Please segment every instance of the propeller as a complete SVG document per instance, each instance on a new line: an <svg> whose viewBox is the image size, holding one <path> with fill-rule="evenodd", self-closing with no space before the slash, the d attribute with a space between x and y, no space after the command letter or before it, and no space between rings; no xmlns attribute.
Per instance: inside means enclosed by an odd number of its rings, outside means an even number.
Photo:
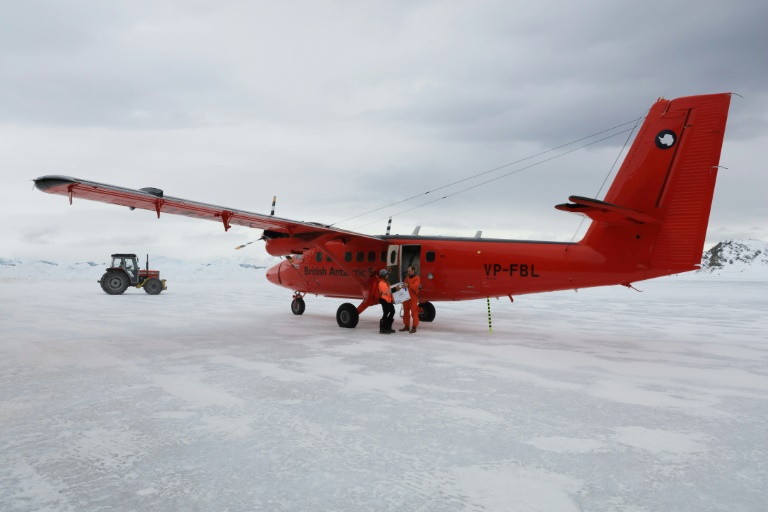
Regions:
<svg viewBox="0 0 768 512"><path fill-rule="evenodd" d="M266 239L266 237L262 235L259 239L248 242L239 246L235 247L235 250L239 250L253 243ZM276 200L276 196L273 196L273 199L271 209L270 216L274 216L275 210Z"/></svg>
<svg viewBox="0 0 768 512"><path fill-rule="evenodd" d="M248 242L239 246L235 247L235 250L239 250L253 243L263 240L267 239L265 238L267 237L263 236L259 238L259 239Z"/></svg>

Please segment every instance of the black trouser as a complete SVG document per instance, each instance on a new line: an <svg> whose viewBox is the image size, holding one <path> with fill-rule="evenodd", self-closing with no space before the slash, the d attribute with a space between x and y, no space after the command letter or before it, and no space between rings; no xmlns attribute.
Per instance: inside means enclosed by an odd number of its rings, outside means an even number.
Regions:
<svg viewBox="0 0 768 512"><path fill-rule="evenodd" d="M383 313L382 319L380 321L380 333L385 334L390 334L394 332L391 328L392 324L394 320L395 309L393 304L389 302L382 298L378 300L382 307Z"/></svg>
<svg viewBox="0 0 768 512"><path fill-rule="evenodd" d="M382 307L383 312L382 321L392 322L394 321L395 309L394 304L385 300L380 298L379 301ZM391 325L391 323L388 324Z"/></svg>

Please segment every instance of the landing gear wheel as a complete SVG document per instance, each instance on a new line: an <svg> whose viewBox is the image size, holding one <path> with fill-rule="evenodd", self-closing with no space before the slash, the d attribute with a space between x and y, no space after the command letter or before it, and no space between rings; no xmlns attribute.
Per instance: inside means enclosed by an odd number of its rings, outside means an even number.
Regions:
<svg viewBox="0 0 768 512"><path fill-rule="evenodd" d="M419 303L419 320L426 322L432 322L436 316L435 307L429 302Z"/></svg>
<svg viewBox="0 0 768 512"><path fill-rule="evenodd" d="M146 281L143 287L146 293L152 295L157 295L161 293L163 289L163 285L161 280L157 278L151 278Z"/></svg>
<svg viewBox="0 0 768 512"><path fill-rule="evenodd" d="M302 315L305 310L305 302L301 297L297 297L292 300L291 305L291 310L294 315Z"/></svg>
<svg viewBox="0 0 768 512"><path fill-rule="evenodd" d="M359 318L359 314L356 307L352 304L348 303L344 303L338 308L336 316L338 325L343 328L354 328L358 324Z"/></svg>
<svg viewBox="0 0 768 512"><path fill-rule="evenodd" d="M118 271L108 271L102 276L101 283L102 289L107 293L111 295L118 295L123 293L129 285L128 277L124 272Z"/></svg>

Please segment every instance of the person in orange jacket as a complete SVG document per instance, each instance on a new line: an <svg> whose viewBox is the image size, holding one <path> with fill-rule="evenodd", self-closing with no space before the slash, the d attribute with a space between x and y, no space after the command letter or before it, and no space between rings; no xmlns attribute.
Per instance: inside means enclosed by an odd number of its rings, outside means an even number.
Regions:
<svg viewBox="0 0 768 512"><path fill-rule="evenodd" d="M379 295L379 302L382 307L383 315L380 321L380 334L389 334L397 332L391 328L394 318L395 310L390 289L390 285L387 279L389 272L386 268L379 271L378 285Z"/></svg>
<svg viewBox="0 0 768 512"><path fill-rule="evenodd" d="M416 270L414 266L409 266L407 270L407 276L404 281L410 298L402 303L404 314L403 313L404 327L399 331L408 331L411 333L416 333L419 322L419 294L421 286L420 277L416 274ZM413 319L411 327L411 315Z"/></svg>

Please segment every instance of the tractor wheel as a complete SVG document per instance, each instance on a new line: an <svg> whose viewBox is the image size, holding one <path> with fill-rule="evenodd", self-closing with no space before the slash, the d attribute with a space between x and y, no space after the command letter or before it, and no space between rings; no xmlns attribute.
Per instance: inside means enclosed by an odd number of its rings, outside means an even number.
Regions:
<svg viewBox="0 0 768 512"><path fill-rule="evenodd" d="M296 297L298 298L293 299L291 303L291 310L294 315L302 315L305 310L305 301L300 297Z"/></svg>
<svg viewBox="0 0 768 512"><path fill-rule="evenodd" d="M123 293L129 285L129 281L128 277L124 272L118 271L108 271L102 276L101 283L102 288L107 294L114 295L118 295Z"/></svg>
<svg viewBox="0 0 768 512"><path fill-rule="evenodd" d="M145 282L143 286L144 290L147 294L153 295L157 295L161 293L163 289L163 284L161 280L157 278L150 278Z"/></svg>
<svg viewBox="0 0 768 512"><path fill-rule="evenodd" d="M435 308L430 302L427 302L419 304L419 317L420 321L428 322L432 322L436 315Z"/></svg>
<svg viewBox="0 0 768 512"><path fill-rule="evenodd" d="M338 325L343 328L354 328L358 324L359 318L359 314L356 307L352 304L348 303L344 303L338 308L336 316Z"/></svg>

